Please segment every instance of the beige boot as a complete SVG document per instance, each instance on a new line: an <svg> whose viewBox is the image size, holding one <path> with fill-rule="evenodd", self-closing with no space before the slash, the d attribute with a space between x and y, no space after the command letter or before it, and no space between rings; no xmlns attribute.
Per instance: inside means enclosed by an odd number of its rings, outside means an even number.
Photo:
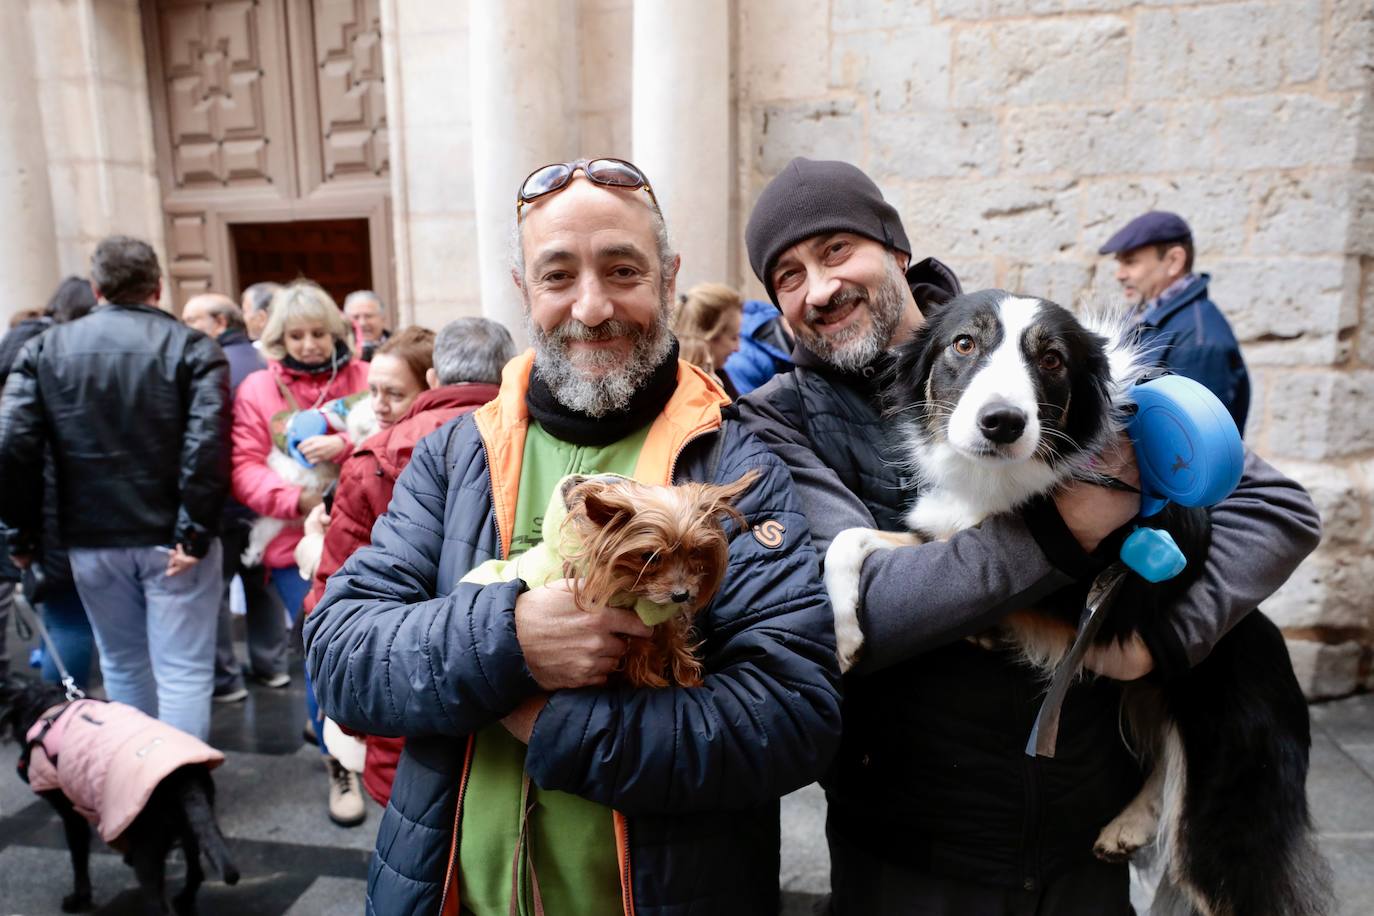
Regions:
<svg viewBox="0 0 1374 916"><path fill-rule="evenodd" d="M329 815L332 821L341 826L348 827L356 826L362 823L366 817L365 804L357 774L346 769L333 757L325 756L324 759L330 783L329 802Z"/></svg>

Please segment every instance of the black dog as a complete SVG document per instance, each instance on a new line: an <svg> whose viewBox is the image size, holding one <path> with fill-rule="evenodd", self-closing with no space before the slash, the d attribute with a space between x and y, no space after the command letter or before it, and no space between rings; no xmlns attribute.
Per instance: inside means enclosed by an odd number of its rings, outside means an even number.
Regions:
<svg viewBox="0 0 1374 916"><path fill-rule="evenodd" d="M1152 913L1200 911L1205 916L1313 916L1329 908L1327 870L1313 842L1305 789L1310 741L1309 715L1280 631L1266 616L1254 610L1233 627L1201 664L1160 686L1129 685L1123 699L1137 740L1149 754L1152 772L1140 795L1100 833L1093 852L1117 862L1159 838L1167 876ZM945 537L1047 492L1075 475L1089 473L1092 461L1121 432L1130 386L1149 363L1118 327L1092 331L1065 309L1044 300L991 290L926 305L926 323L899 353L888 396L920 491L907 517L908 526L923 538ZM1189 561L1183 575L1153 586L1132 572L1108 610L1092 646L1107 647L1139 638L1148 647L1163 644L1169 608L1200 574L1211 542L1209 513L1170 505L1149 523L1170 532ZM975 640L987 649L1008 650L1049 674L1071 646L1090 583L1080 583L1004 619L996 630ZM893 535L854 528L835 538L824 569L833 604L842 663L851 663L863 644L856 617L858 574L868 553L894 545Z"/></svg>
<svg viewBox="0 0 1374 916"><path fill-rule="evenodd" d="M237 883L240 874L232 861L214 814L214 784L206 765L180 766L159 782L144 808L114 842L124 851L124 861L133 868L142 889L161 912L196 913L195 896L205 877L200 860L201 852L229 886ZM0 735L7 734L24 747L27 733L48 710L65 703L63 688L20 676L14 676L0 685ZM74 871L74 889L62 902L63 912L80 912L94 907L88 866L91 841L91 826L59 788L38 793L57 811L62 820ZM164 885L166 855L177 844L183 848L188 871L183 889L172 899L170 911ZM28 762L28 748L22 760Z"/></svg>

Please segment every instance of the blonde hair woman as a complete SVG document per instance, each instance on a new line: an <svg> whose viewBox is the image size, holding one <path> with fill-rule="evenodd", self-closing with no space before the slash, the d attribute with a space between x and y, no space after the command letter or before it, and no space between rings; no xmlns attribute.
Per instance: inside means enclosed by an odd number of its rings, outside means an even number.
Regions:
<svg viewBox="0 0 1374 916"><path fill-rule="evenodd" d="M307 326L314 326L338 342L351 357L354 351L352 329L335 302L325 290L309 280L299 280L277 290L270 301L268 321L260 338L262 354L266 359L280 361L293 357L286 343L294 327L296 339L300 340L300 330Z"/></svg>
<svg viewBox="0 0 1374 916"><path fill-rule="evenodd" d="M680 342L680 357L714 375L733 400L738 396L734 386L724 370L725 361L739 349L740 327L743 314L743 298L738 292L723 284L703 283L693 287L680 298L672 329Z"/></svg>
<svg viewBox="0 0 1374 916"><path fill-rule="evenodd" d="M262 562L293 621L298 614L309 585L296 566L294 550L304 531L299 523L322 499L318 493L284 480L267 461L287 416L367 389L368 365L354 358L351 329L329 294L315 284L301 279L277 291L272 297L269 319L262 336L262 353L269 367L250 374L237 389L234 400L232 439L232 488L234 497L259 515L292 521L267 545ZM344 826L360 823L366 814L356 776L326 756L330 785L329 817ZM352 451L353 444L345 433L330 433L305 438L297 448L309 462L340 464ZM317 739L324 731L307 675L306 692L308 710Z"/></svg>

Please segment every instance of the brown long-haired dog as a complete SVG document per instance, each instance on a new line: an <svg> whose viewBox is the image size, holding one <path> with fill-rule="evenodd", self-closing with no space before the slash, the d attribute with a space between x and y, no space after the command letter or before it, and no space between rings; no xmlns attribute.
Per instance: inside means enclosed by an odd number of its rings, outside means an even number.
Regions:
<svg viewBox="0 0 1374 916"><path fill-rule="evenodd" d="M574 595L580 604L625 605L627 595L677 610L655 628L651 639L632 639L619 669L631 686L700 686L703 666L695 654L693 623L696 614L708 604L720 586L727 564L728 542L724 526L728 519L742 527L745 519L732 503L756 481L759 472L751 471L729 485L690 483L677 486L653 486L611 475L581 479L565 492L568 520L579 546L565 561L565 575L574 580Z"/></svg>

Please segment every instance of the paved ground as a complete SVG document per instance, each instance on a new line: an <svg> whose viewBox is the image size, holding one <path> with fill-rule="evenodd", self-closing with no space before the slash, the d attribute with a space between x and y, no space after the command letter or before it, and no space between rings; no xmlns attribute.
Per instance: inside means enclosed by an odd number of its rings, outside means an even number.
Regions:
<svg viewBox="0 0 1374 916"><path fill-rule="evenodd" d="M227 753L227 763L216 772L219 818L244 879L232 889L211 880L199 894L201 914L213 916L329 916L360 913L368 858L380 812L373 806L363 827L342 830L328 821L325 811L326 785L318 752L299 743L305 700L298 672L291 686L283 691L254 687L246 703L215 707L211 742ZM1334 867L1341 916L1374 914L1374 696L1363 696L1313 707L1314 743L1309 788L1324 848ZM58 819L10 771L10 745L0 767L0 914L56 915L61 897L70 890L70 868ZM811 915L827 886L827 860L823 835L824 799L814 786L784 799L782 871L786 916ZM133 874L115 854L104 847L92 856L92 876L100 914L135 913ZM12 657L23 657L22 647L13 647Z"/></svg>

